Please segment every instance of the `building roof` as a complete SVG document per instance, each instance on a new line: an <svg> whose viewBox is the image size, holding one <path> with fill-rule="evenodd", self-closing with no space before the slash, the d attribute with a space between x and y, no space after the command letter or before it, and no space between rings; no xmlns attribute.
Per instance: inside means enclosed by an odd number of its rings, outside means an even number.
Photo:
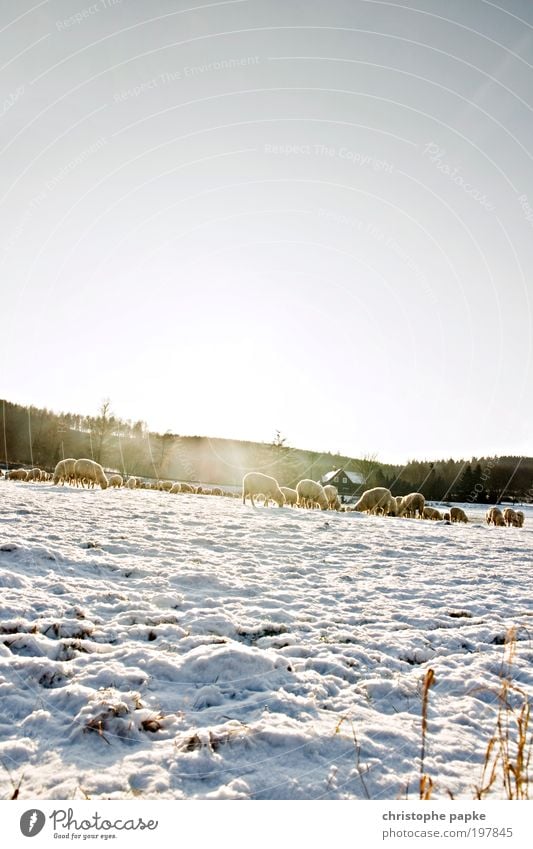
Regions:
<svg viewBox="0 0 533 849"><path fill-rule="evenodd" d="M348 478L351 483L357 486L361 484L365 481L364 477L360 474L355 472L347 471L343 469L336 469L329 472L322 477L321 480L322 485L325 485L340 473L344 476Z"/></svg>

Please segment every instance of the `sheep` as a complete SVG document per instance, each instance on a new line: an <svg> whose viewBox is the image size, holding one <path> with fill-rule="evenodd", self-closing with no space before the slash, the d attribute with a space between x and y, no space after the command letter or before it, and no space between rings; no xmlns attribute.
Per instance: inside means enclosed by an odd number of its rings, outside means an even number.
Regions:
<svg viewBox="0 0 533 849"><path fill-rule="evenodd" d="M425 503L425 497L420 492L413 492L403 497L399 510L399 515L416 518L418 512L419 518L423 518Z"/></svg>
<svg viewBox="0 0 533 849"><path fill-rule="evenodd" d="M75 477L75 468L76 460L73 458L66 458L57 463L52 477L52 481L56 485L60 482L62 486L66 481L71 484Z"/></svg>
<svg viewBox="0 0 533 849"><path fill-rule="evenodd" d="M303 479L297 484L296 488L298 499L297 505L310 508L318 505L321 510L327 510L329 505L327 496L321 484L310 479Z"/></svg>
<svg viewBox="0 0 533 849"><path fill-rule="evenodd" d="M336 510L340 510L341 505L340 500L338 495L338 491L336 487L330 484L324 486L324 491L328 500L329 509Z"/></svg>
<svg viewBox="0 0 533 849"><path fill-rule="evenodd" d="M369 512L375 515L379 510L387 514L391 513L396 516L397 508L396 500L392 495L389 489L382 487L376 487L365 491L354 506L354 511L359 512Z"/></svg>
<svg viewBox="0 0 533 849"><path fill-rule="evenodd" d="M445 512L443 517L444 521L448 523L452 522L451 521L450 513L449 512Z"/></svg>
<svg viewBox="0 0 533 849"><path fill-rule="evenodd" d="M442 520L442 515L437 509L427 506L423 510L423 518L426 519L438 521Z"/></svg>
<svg viewBox="0 0 533 849"><path fill-rule="evenodd" d="M133 476L130 476L127 480L125 484L125 488L133 489L137 488L138 484L137 478Z"/></svg>
<svg viewBox="0 0 533 849"><path fill-rule="evenodd" d="M292 506L296 506L298 499L298 494L296 490L288 487L280 487L281 491L285 497L285 501L287 505Z"/></svg>
<svg viewBox="0 0 533 849"><path fill-rule="evenodd" d="M180 488L180 492L185 493L194 493L195 492L194 487L187 483L181 483Z"/></svg>
<svg viewBox="0 0 533 849"><path fill-rule="evenodd" d="M468 519L466 513L462 508L458 507L452 507L450 510L450 519L452 523L456 522L457 523L468 523Z"/></svg>
<svg viewBox="0 0 533 849"><path fill-rule="evenodd" d="M178 481L172 485L172 486L170 490L169 489L170 494L177 494L181 492L181 485Z"/></svg>
<svg viewBox="0 0 533 849"><path fill-rule="evenodd" d="M123 486L123 477L119 474L114 474L109 477L108 482L109 486L113 488L119 488Z"/></svg>
<svg viewBox="0 0 533 849"><path fill-rule="evenodd" d="M90 487L94 487L94 483L98 483L102 489L106 489L108 485L108 480L101 465L92 460L83 458L76 461L74 469L75 480L77 486L78 480L83 487L86 481Z"/></svg>
<svg viewBox="0 0 533 849"><path fill-rule="evenodd" d="M213 487L215 488L212 488L211 494L215 496L222 496L223 493L221 488L217 487Z"/></svg>
<svg viewBox="0 0 533 849"><path fill-rule="evenodd" d="M277 503L279 507L283 507L286 498L280 489L278 483L274 478L258 472L250 472L243 477L242 488L242 503L246 505L246 497L249 496L253 507L255 506L254 499L254 495L260 493L264 493L265 497L265 506L268 506L269 498Z"/></svg>
<svg viewBox="0 0 533 849"><path fill-rule="evenodd" d="M8 480L16 480L25 481L28 471L29 470L23 469L10 470L7 476Z"/></svg>
<svg viewBox="0 0 533 849"><path fill-rule="evenodd" d="M516 527L520 527L519 528L523 527L525 517L523 511L516 511Z"/></svg>
<svg viewBox="0 0 533 849"><path fill-rule="evenodd" d="M394 496L396 502L397 508L397 514L399 515L403 497L399 495L398 496Z"/></svg>
<svg viewBox="0 0 533 849"><path fill-rule="evenodd" d="M492 507L487 510L486 516L486 520L487 524L492 524L499 527L505 527L505 522L504 517L502 511L497 507Z"/></svg>
<svg viewBox="0 0 533 849"><path fill-rule="evenodd" d="M25 480L29 482L30 481L42 481L42 471L38 468L33 468L27 471Z"/></svg>
<svg viewBox="0 0 533 849"><path fill-rule="evenodd" d="M168 480L159 480L158 483L158 488L160 491L164 491L168 492L172 489L173 483L172 481Z"/></svg>
<svg viewBox="0 0 533 849"><path fill-rule="evenodd" d="M508 527L511 526L517 527L518 518L517 514L515 510L511 508L505 508L503 512L503 516L505 523Z"/></svg>

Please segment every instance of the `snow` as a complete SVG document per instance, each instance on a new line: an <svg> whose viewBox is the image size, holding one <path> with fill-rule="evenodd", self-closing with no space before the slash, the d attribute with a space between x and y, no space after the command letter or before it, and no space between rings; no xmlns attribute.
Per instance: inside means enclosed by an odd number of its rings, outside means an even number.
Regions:
<svg viewBox="0 0 533 849"><path fill-rule="evenodd" d="M514 682L531 696L533 680L530 628L533 611L531 588L533 510L527 508L524 529L486 527L482 508L465 505L472 522L467 525L290 509L245 507L236 499L127 490L103 491L1 481L0 486L0 763L0 797L8 799L20 779L20 798L365 799L416 798L421 737L421 685L426 669L434 668L436 682L429 695L426 771L435 783L434 798L472 798L490 736L494 731L505 635L509 626L517 627L517 650L511 673ZM492 796L504 797L499 783Z"/></svg>

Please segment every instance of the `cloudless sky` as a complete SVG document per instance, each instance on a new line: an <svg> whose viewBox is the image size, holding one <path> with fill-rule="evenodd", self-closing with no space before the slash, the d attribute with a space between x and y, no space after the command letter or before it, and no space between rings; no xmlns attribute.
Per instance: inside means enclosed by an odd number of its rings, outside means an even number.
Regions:
<svg viewBox="0 0 533 849"><path fill-rule="evenodd" d="M533 206L533 5L525 0L468 0L236 0L206 3L190 0L22 1L0 4L0 285L1 289L0 396L16 402L93 415L105 396L118 416L144 420L155 430L269 441L278 427L293 446L361 455L375 452L382 461L498 454L533 454L532 329Z"/></svg>

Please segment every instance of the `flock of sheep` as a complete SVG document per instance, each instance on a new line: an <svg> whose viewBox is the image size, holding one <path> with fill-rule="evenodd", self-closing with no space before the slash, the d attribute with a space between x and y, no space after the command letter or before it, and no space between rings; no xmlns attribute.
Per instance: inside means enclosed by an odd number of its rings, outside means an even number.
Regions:
<svg viewBox="0 0 533 849"><path fill-rule="evenodd" d="M375 487L365 491L354 506L342 506L336 486L324 485L310 479L300 480L295 489L279 486L276 478L257 472L250 472L243 477L242 500L244 505L248 496L255 507L254 497L266 506L273 502L281 507L285 505L310 509L364 512L375 515L394 516L460 523L468 523L468 517L461 507L451 507L450 511L443 514L437 509L426 504L424 495L416 491L405 496L393 496L387 487ZM190 484L163 480L148 484L140 478L131 476L125 480L117 473L107 477L101 465L93 460L68 458L58 462L53 473L36 468L10 470L6 476L8 480L31 481L51 481L55 484L67 484L91 488L98 484L103 489L125 487L129 489L148 488L167 492L171 494L186 493L235 497L241 495L216 487L208 489ZM525 513L509 508L490 507L486 515L486 523L498 526L523 527Z"/></svg>
<svg viewBox="0 0 533 849"><path fill-rule="evenodd" d="M98 463L89 459L80 459L68 458L58 462L53 473L38 468L10 470L6 475L7 480L52 482L57 485L67 483L71 485L92 488L97 484L103 489L124 487L130 489L153 489L161 491L166 491L172 494L180 493L188 493L234 497L240 497L239 495L216 487L210 489L185 483L174 482L169 480L159 480L152 483L148 483L138 477L130 476L126 480L119 474L106 475L102 466ZM4 474L0 471L0 477Z"/></svg>
<svg viewBox="0 0 533 849"><path fill-rule="evenodd" d="M393 496L389 489L384 487L375 487L364 492L354 506L342 506L336 487L329 485L323 486L318 482L308 479L301 480L294 489L279 486L274 478L254 471L243 478L243 505L248 496L254 506L254 497L263 499L266 506L272 501L280 506L287 505L314 509L365 512L375 515L394 516L460 523L468 523L468 517L461 507L451 507L450 511L443 514L437 509L426 504L424 495L416 491L405 496ZM508 508L502 512L497 506L487 510L486 523L501 526L523 527L525 513Z"/></svg>

